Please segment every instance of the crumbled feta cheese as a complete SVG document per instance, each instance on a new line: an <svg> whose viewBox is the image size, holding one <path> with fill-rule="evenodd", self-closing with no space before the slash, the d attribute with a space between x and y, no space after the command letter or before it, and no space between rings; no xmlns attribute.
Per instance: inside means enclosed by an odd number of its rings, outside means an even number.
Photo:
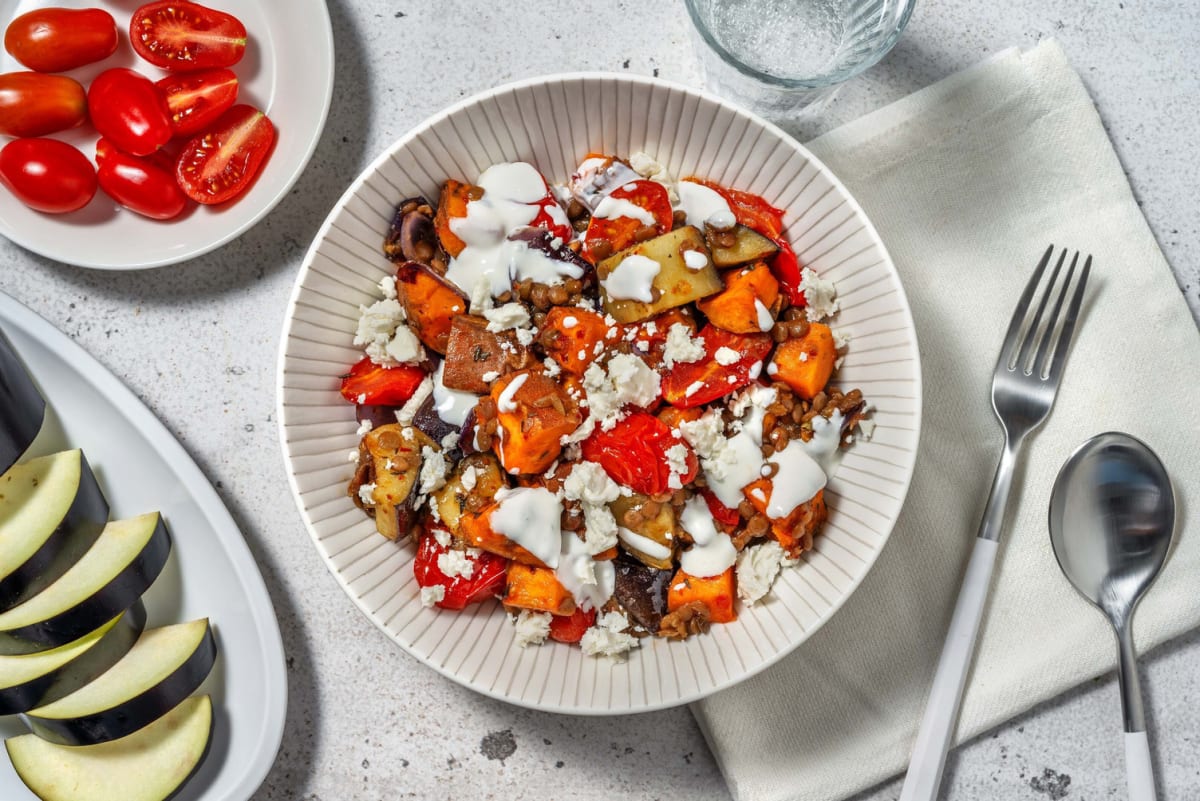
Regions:
<svg viewBox="0 0 1200 801"><path fill-rule="evenodd" d="M461 577L468 578L473 574L475 564L463 551L455 550L449 550L437 556L437 566L440 571L449 578Z"/></svg>
<svg viewBox="0 0 1200 801"><path fill-rule="evenodd" d="M723 366L730 366L740 361L741 355L733 349L726 346L721 346L714 355L716 362Z"/></svg>
<svg viewBox="0 0 1200 801"><path fill-rule="evenodd" d="M620 488L599 464L583 461L575 464L563 483L563 493L566 499L579 502L583 512L588 552L594 555L609 549L617 544L617 523L607 504L617 499L621 494Z"/></svg>
<svg viewBox="0 0 1200 801"><path fill-rule="evenodd" d="M445 485L448 465L442 452L434 449L429 446L422 446L422 464L420 472L418 492L422 495L428 495Z"/></svg>
<svg viewBox="0 0 1200 801"><path fill-rule="evenodd" d="M642 177L661 181L667 183L672 182L664 165L648 154L642 151L636 151L629 156L629 163L632 169Z"/></svg>
<svg viewBox="0 0 1200 801"><path fill-rule="evenodd" d="M357 346L365 346L366 353L375 364L390 365L395 363L385 350L399 327L404 327L405 315L403 307L395 298L386 298L368 306L360 306L360 316L353 342Z"/></svg>
<svg viewBox="0 0 1200 801"><path fill-rule="evenodd" d="M706 354L704 340L695 336L693 331L687 326L681 323L675 323L668 330L663 352L664 364L668 369L679 363L693 363L701 359Z"/></svg>
<svg viewBox="0 0 1200 801"><path fill-rule="evenodd" d="M520 345L529 346L533 342L537 335L537 331L535 329L528 327L516 328L515 331L516 337Z"/></svg>
<svg viewBox="0 0 1200 801"><path fill-rule="evenodd" d="M474 315L481 316L495 307L492 295L491 279L486 275L479 276L471 290L469 312Z"/></svg>
<svg viewBox="0 0 1200 801"><path fill-rule="evenodd" d="M561 373L561 369L557 362L553 358L547 357L543 363L546 376L553 378L557 376Z"/></svg>
<svg viewBox="0 0 1200 801"><path fill-rule="evenodd" d="M695 381L688 385L688 386L685 390L685 396L690 397L704 387L704 381Z"/></svg>
<svg viewBox="0 0 1200 801"><path fill-rule="evenodd" d="M588 420L597 420L602 430L610 430L621 417L621 409L627 404L644 407L654 402L660 394L661 376L638 357L630 354L616 354L609 360L606 370L593 362L584 373L583 383L591 413Z"/></svg>
<svg viewBox="0 0 1200 801"><path fill-rule="evenodd" d="M378 286L385 299L397 299L398 295L396 287L396 277L392 274L387 274L380 279Z"/></svg>
<svg viewBox="0 0 1200 801"><path fill-rule="evenodd" d="M442 450L448 452L458 446L460 439L460 431L449 431L440 441L440 443Z"/></svg>
<svg viewBox="0 0 1200 801"><path fill-rule="evenodd" d="M433 535L436 541L442 548L448 548L451 543L451 535L446 529L440 528L433 528Z"/></svg>
<svg viewBox="0 0 1200 801"><path fill-rule="evenodd" d="M784 553L780 545L773 540L745 548L737 557L736 565L737 591L739 598L749 606L753 604L767 594L779 573Z"/></svg>
<svg viewBox="0 0 1200 801"><path fill-rule="evenodd" d="M666 459L669 471L668 478L668 489L678 489L682 488L681 476L688 472L688 456L689 452L687 446L681 443L672 446L665 451Z"/></svg>
<svg viewBox="0 0 1200 801"><path fill-rule="evenodd" d="M773 361L767 366L767 372L769 376L774 376L777 374L778 370L777 364ZM801 356L801 360L805 360L806 356L802 351Z"/></svg>
<svg viewBox="0 0 1200 801"><path fill-rule="evenodd" d="M481 375L481 379L486 383L492 383L500 377L500 373L497 371L491 370L493 371L486 371Z"/></svg>
<svg viewBox="0 0 1200 801"><path fill-rule="evenodd" d="M483 315L488 319L487 330L496 333L506 330L520 328L529 324L530 318L527 309L521 304L514 301L492 309L486 310Z"/></svg>
<svg viewBox="0 0 1200 801"><path fill-rule="evenodd" d="M465 490L470 491L476 487L478 478L478 467L471 465L462 471L460 478L460 483Z"/></svg>
<svg viewBox="0 0 1200 801"><path fill-rule="evenodd" d="M876 420L863 417L858 420L858 429L861 439L871 439L876 427ZM864 415L874 410L869 403L865 403L863 409Z"/></svg>
<svg viewBox="0 0 1200 801"><path fill-rule="evenodd" d="M805 362L809 359L809 354L805 351L801 351L799 355L799 361Z"/></svg>
<svg viewBox="0 0 1200 801"><path fill-rule="evenodd" d="M540 645L545 641L549 634L552 615L548 612L535 612L528 610L523 610L514 618L515 630L515 643L522 648L532 645Z"/></svg>
<svg viewBox="0 0 1200 801"><path fill-rule="evenodd" d="M360 452L356 449L348 452L348 461L353 464L357 465L360 461Z"/></svg>
<svg viewBox="0 0 1200 801"><path fill-rule="evenodd" d="M424 607L432 607L437 603L445 599L445 587L442 585L432 585L420 588L420 601Z"/></svg>
<svg viewBox="0 0 1200 801"><path fill-rule="evenodd" d="M807 319L811 322L819 322L836 313L839 308L833 283L820 278L816 272L807 267L802 270L801 277L801 287L807 303L806 308Z"/></svg>
<svg viewBox="0 0 1200 801"><path fill-rule="evenodd" d="M629 650L640 645L639 639L625 632L630 626L628 618L621 612L615 611L599 615L594 626L585 631L580 642L583 652L590 656L602 655L611 657L623 662Z"/></svg>
<svg viewBox="0 0 1200 801"><path fill-rule="evenodd" d="M370 432L374 426L372 422L369 418L362 420L356 431L357 436L361 437Z"/></svg>
<svg viewBox="0 0 1200 801"><path fill-rule="evenodd" d="M434 385L431 377L426 376L410 398L396 413L397 422L404 426L411 425L417 411L433 391Z"/></svg>
<svg viewBox="0 0 1200 801"><path fill-rule="evenodd" d="M359 499L366 505L375 505L373 493L377 485L373 482L371 483L365 483L361 484L358 490Z"/></svg>
<svg viewBox="0 0 1200 801"><path fill-rule="evenodd" d="M394 334L384 349L385 354L397 363L417 364L424 358L424 351L419 339L407 325L400 325L395 330Z"/></svg>

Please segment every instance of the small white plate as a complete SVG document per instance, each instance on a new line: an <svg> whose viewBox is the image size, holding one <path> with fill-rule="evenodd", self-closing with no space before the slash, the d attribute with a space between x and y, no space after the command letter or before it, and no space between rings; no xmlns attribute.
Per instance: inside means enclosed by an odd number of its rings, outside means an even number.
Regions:
<svg viewBox="0 0 1200 801"><path fill-rule="evenodd" d="M7 295L0 293L0 324L48 401L49 421L31 451L44 454L67 447L82 447L104 490L114 519L159 509L172 535L173 552L164 570L144 599L150 627L208 616L215 629L219 655L215 668L199 691L214 696L213 742L201 766L173 801L239 801L250 798L271 768L281 741L286 712L287 694L283 647L273 607L256 564L236 524L202 472L166 428L117 378L61 332ZM6 756L0 756L0 800L37 801L14 772ZM27 729L14 717L0 717L0 738L26 733Z"/></svg>
<svg viewBox="0 0 1200 801"><path fill-rule="evenodd" d="M244 59L232 68L240 80L238 100L265 110L278 131L274 149L253 186L237 200L217 207L197 207L170 221L153 221L122 208L100 190L86 208L66 215L47 215L28 208L0 185L0 234L33 252L68 264L99 269L130 270L169 265L204 254L238 237L265 216L291 189L310 159L324 127L333 88L333 38L328 10L323 0L289 0L286 8L264 0L212 0L208 5L237 16L246 26L250 41ZM140 3L108 0L0 0L0 20L5 26L14 17L40 7L101 7L113 15L121 34L117 52L106 60L66 73L87 87L97 74L112 67L129 67L156 80L168 74L136 56L129 41L128 22ZM79 148L93 160L97 134L87 122L81 128L53 135ZM6 52L0 51L0 73L26 69ZM0 137L0 146L12 140Z"/></svg>

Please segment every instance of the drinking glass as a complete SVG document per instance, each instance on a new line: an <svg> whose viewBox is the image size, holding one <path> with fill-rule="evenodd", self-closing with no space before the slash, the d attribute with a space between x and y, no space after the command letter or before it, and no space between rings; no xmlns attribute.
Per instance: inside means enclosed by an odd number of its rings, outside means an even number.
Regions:
<svg viewBox="0 0 1200 801"><path fill-rule="evenodd" d="M786 119L804 108L818 109L829 101L843 82L874 65L892 48L908 21L916 0L684 0L695 28L696 44L708 81L714 89L775 120Z"/></svg>

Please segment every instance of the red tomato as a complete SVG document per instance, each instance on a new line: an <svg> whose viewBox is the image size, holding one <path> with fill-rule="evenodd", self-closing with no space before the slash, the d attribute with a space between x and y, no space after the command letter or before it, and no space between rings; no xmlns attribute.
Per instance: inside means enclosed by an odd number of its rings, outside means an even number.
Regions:
<svg viewBox="0 0 1200 801"><path fill-rule="evenodd" d="M431 533L423 533L418 539L417 553L413 562L414 574L419 587L443 586L446 590L443 599L436 602L437 606L445 609L460 610L473 603L481 602L504 591L508 559L485 551L474 557L466 557L474 564L471 573L468 577L456 576L450 579L437 565L438 557L450 549L441 545Z"/></svg>
<svg viewBox="0 0 1200 801"><path fill-rule="evenodd" d="M738 223L742 224L772 239L777 239L783 230L782 221L783 211L772 206L759 196L751 193L726 188L714 182L694 177L690 177L685 180L706 186L721 194L729 205Z"/></svg>
<svg viewBox="0 0 1200 801"><path fill-rule="evenodd" d="M176 178L187 195L201 204L217 204L234 198L249 187L269 153L275 141L275 128L264 113L248 105L236 105L225 112L213 128L192 138L184 146L177 165Z"/></svg>
<svg viewBox="0 0 1200 801"><path fill-rule="evenodd" d="M35 137L75 127L83 123L87 115L86 94L81 84L67 76L45 75L34 72L17 72L0 75L0 134L16 137Z"/></svg>
<svg viewBox="0 0 1200 801"><path fill-rule="evenodd" d="M705 501L711 514L716 522L723 527L728 529L738 526L740 522L740 516L737 510L724 505L711 490L705 488L700 490L700 494Z"/></svg>
<svg viewBox="0 0 1200 801"><path fill-rule="evenodd" d="M41 72L64 72L106 58L114 53L118 44L118 31L114 18L107 12L99 8L78 9L56 8L42 8L19 16L10 23L5 33L5 49L19 62L29 68Z"/></svg>
<svg viewBox="0 0 1200 801"><path fill-rule="evenodd" d="M715 327L710 323L699 334L705 345L705 356L693 363L676 364L662 379L663 398L671 405L686 408L698 406L725 396L752 382L751 372L754 365L761 362L771 350L772 342L770 334L734 334ZM739 361L727 366L719 364L714 356L720 347L728 347L742 355Z"/></svg>
<svg viewBox="0 0 1200 801"><path fill-rule="evenodd" d="M575 612L570 615L554 615L551 619L549 631L549 638L559 642L570 644L579 642L586 631L595 623L596 611L592 609L586 611L577 607Z"/></svg>
<svg viewBox="0 0 1200 801"><path fill-rule="evenodd" d="M115 68L102 72L92 83L88 91L88 109L93 124L99 133L117 147L132 155L143 156L150 155L171 139L171 126L166 104L151 80L131 69Z"/></svg>
<svg viewBox="0 0 1200 801"><path fill-rule="evenodd" d="M648 180L638 180L618 187L607 196L616 200L624 200L648 212L653 217L656 234L662 234L671 230L673 223L673 212L666 188L662 184ZM645 223L641 220L630 216L600 217L592 215L584 236L582 254L587 261L595 264L597 260L593 253L594 242L606 239L612 246L611 252L617 252L633 244L635 234Z"/></svg>
<svg viewBox="0 0 1200 801"><path fill-rule="evenodd" d="M190 136L196 134L215 121L235 103L238 93L238 77L229 69L215 69L202 72L190 73L169 76L158 81L156 85L166 101L174 136Z"/></svg>
<svg viewBox="0 0 1200 801"><path fill-rule="evenodd" d="M59 140L36 138L15 139L0 150L0 181L28 206L36 210L48 213L66 213L82 208L91 200L97 189L96 173L90 161L77 149Z"/></svg>
<svg viewBox="0 0 1200 801"><path fill-rule="evenodd" d="M171 71L189 71L232 66L240 61L246 48L247 34L244 26L235 16L185 0L164 0L143 5L135 11L130 22L130 38L136 53L154 65Z"/></svg>
<svg viewBox="0 0 1200 801"><path fill-rule="evenodd" d="M350 372L342 377L340 392L346 400L361 405L401 406L414 394L427 373L418 366L402 364L394 367L386 367L375 364L367 356L351 367Z"/></svg>
<svg viewBox="0 0 1200 801"><path fill-rule="evenodd" d="M778 281L787 295L791 305L802 309L808 304L801 285L801 267L797 257L787 241L780 236L774 240L779 249L777 253L769 260L768 266L772 274Z"/></svg>
<svg viewBox="0 0 1200 801"><path fill-rule="evenodd" d="M597 430L581 444L584 459L600 464L614 481L646 495L656 495L679 487L671 487L669 480L671 472L667 456L668 449L680 445L684 448L686 469L679 477L680 486L694 480L698 471L698 460L690 447L665 423L653 415L640 411L633 411L610 430Z"/></svg>
<svg viewBox="0 0 1200 801"><path fill-rule="evenodd" d="M141 215L158 220L169 220L182 212L188 200L176 182L169 164L164 166L161 161L151 158L132 156L119 150L102 138L97 144L98 182L103 191L123 206Z"/></svg>
<svg viewBox="0 0 1200 801"><path fill-rule="evenodd" d="M539 207L539 211L530 224L533 227L539 227L548 230L553 236L562 239L565 243L572 238L574 232L565 213L547 184L546 193L543 198L533 204Z"/></svg>

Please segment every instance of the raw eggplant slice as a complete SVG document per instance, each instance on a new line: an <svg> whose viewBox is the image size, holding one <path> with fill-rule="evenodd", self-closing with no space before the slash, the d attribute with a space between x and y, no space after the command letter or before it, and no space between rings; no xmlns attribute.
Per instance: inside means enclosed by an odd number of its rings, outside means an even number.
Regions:
<svg viewBox="0 0 1200 801"><path fill-rule="evenodd" d="M108 504L81 450L72 450L38 458L12 468L0 476L0 612L34 596L55 580L80 559L96 540L108 519Z"/></svg>
<svg viewBox="0 0 1200 801"><path fill-rule="evenodd" d="M62 698L87 684L110 668L129 651L143 630L145 622L145 609L140 602L94 631L73 642L55 649L26 655L0 656L0 715L18 714Z"/></svg>
<svg viewBox="0 0 1200 801"><path fill-rule="evenodd" d="M127 520L109 522L95 543L79 561L51 585L27 601L0 614L0 654L30 653L64 645L82 636L133 605L150 586L161 571L170 553L171 538L158 512L154 512Z"/></svg>
<svg viewBox="0 0 1200 801"><path fill-rule="evenodd" d="M216 657L216 644L207 618L146 631L125 657L91 683L54 703L30 711L23 716L32 731L48 741L71 746L93 745L125 737L160 718L198 688L210 672Z"/></svg>
<svg viewBox="0 0 1200 801"><path fill-rule="evenodd" d="M158 720L137 732L119 740L86 747L66 747L50 743L31 733L6 740L5 745L14 767L24 783L41 801L165 801L186 781L204 757L209 745L212 728L212 705L209 695L200 695L185 700Z"/></svg>
<svg viewBox="0 0 1200 801"><path fill-rule="evenodd" d="M0 331L0 474L13 466L28 449L41 429L44 420L46 403L4 333Z"/></svg>

